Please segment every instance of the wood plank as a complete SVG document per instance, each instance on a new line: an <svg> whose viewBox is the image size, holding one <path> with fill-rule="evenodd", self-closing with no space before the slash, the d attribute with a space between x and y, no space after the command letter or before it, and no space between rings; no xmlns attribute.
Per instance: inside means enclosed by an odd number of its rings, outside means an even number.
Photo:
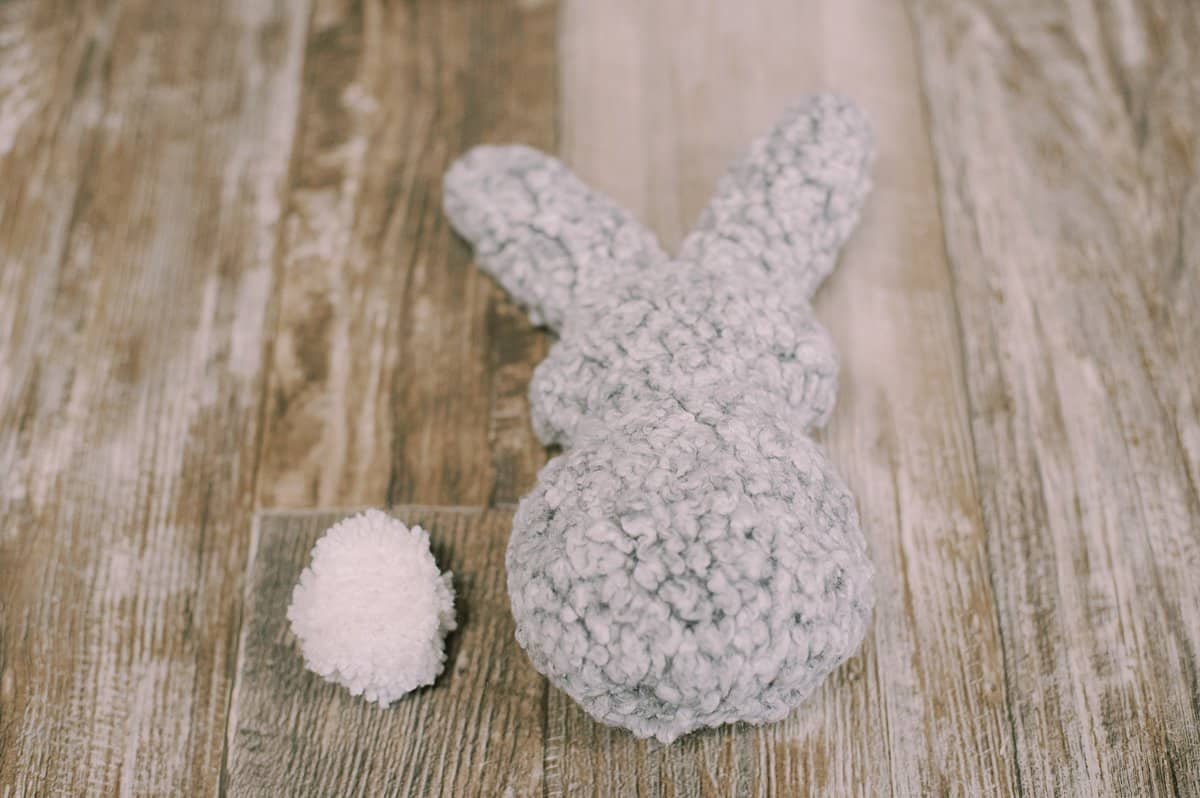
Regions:
<svg viewBox="0 0 1200 798"><path fill-rule="evenodd" d="M0 10L0 433L0 774L3 795L211 794L219 771L249 526L276 228L294 128L307 9L304 2L282 4L252 0L181 4L126 0L119 2L9 3Z"/></svg>
<svg viewBox="0 0 1200 798"><path fill-rule="evenodd" d="M272 362L259 502L266 507L344 506L406 502L476 505L514 500L529 488L545 456L530 429L524 396L534 364L544 357L547 341L473 264L469 248L456 239L441 212L441 176L452 159L480 141L522 141L553 149L555 132L554 5L528 2L394 3L317 0L306 60L301 145L289 193L284 237L280 318Z"/></svg>
<svg viewBox="0 0 1200 798"><path fill-rule="evenodd" d="M855 96L873 117L881 150L876 189L863 222L816 307L842 351L841 399L826 439L856 494L878 572L879 599L872 633L862 652L787 722L757 729L742 728L697 734L656 757L653 745L590 727L573 703L555 692L549 694L547 777L550 794L569 794L595 779L600 793L625 793L634 785L646 793L861 794L1006 794L1015 791L1001 652L973 469L974 462L950 277L945 259L911 31L903 9L870 2L771 3L754 14L720 3L667 2L647 5L631 2L567 3L563 15L563 153L578 171L649 221L666 240L676 243L702 208L721 169L792 100L805 91L834 87Z"/></svg>
<svg viewBox="0 0 1200 798"><path fill-rule="evenodd" d="M237 683L232 704L226 783L229 794L241 796L317 795L376 796L536 795L542 792L542 723L546 684L516 644L505 584L504 557L512 510L466 510L406 507L392 513L409 525L419 524L430 532L432 547L440 568L453 571L459 629L447 639L447 669L433 686L416 691L384 710L307 671L285 617L292 590L317 538L344 514L304 513L269 513L259 519L249 575Z"/></svg>
<svg viewBox="0 0 1200 798"><path fill-rule="evenodd" d="M1056 3L916 0L913 4L939 167L946 232L962 319L972 425L989 537L990 570L996 587L1021 785L1030 794L1200 795L1200 406L1200 259L1200 48L1200 7L1181 2Z"/></svg>

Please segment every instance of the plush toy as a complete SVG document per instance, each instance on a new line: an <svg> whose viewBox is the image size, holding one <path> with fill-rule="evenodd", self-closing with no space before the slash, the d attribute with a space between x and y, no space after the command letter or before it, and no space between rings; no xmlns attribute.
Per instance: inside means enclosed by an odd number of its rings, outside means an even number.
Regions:
<svg viewBox="0 0 1200 798"><path fill-rule="evenodd" d="M473 245L479 262L533 318L560 336L529 389L533 425L542 442L564 449L541 470L537 486L519 505L507 554L508 584L519 640L536 667L598 720L667 742L693 729L736 721L765 722L782 718L857 648L865 633L873 600L872 571L851 494L807 431L826 422L834 402L837 358L828 335L813 316L809 300L853 227L868 188L873 139L865 115L844 97L822 94L799 101L721 180L711 203L673 261L629 214L587 187L557 160L522 146L482 146L464 155L445 175L444 208L456 230Z"/></svg>

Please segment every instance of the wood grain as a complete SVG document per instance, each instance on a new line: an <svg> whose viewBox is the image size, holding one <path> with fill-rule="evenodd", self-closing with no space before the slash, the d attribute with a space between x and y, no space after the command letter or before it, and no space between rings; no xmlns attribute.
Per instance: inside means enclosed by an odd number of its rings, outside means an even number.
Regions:
<svg viewBox="0 0 1200 798"><path fill-rule="evenodd" d="M505 586L504 553L512 511L408 508L392 511L403 522L428 529L439 567L453 572L459 630L447 638L447 668L434 686L422 689L384 710L307 671L285 617L293 588L318 536L343 516L316 513L266 514L259 520L248 582L238 681L232 702L226 786L230 795L358 795L373 796L536 795L543 789L541 747L545 683L517 647Z"/></svg>
<svg viewBox="0 0 1200 798"><path fill-rule="evenodd" d="M0 470L0 792L5 795L212 794L219 769L251 512L262 387L262 352L269 321L275 236L295 120L306 9L302 2L283 5L253 0L182 4L127 2L6 3L0 11Z"/></svg>
<svg viewBox="0 0 1200 798"><path fill-rule="evenodd" d="M563 156L583 174L649 219L664 238L675 241L690 227L727 163L797 95L819 89L843 90L862 103L874 121L880 150L875 189L863 220L829 285L818 295L817 310L842 353L841 397L826 440L855 493L878 572L878 608L865 649L788 722L726 737L722 755L705 762L705 784L764 794L1005 794L1015 791L1002 655L977 492L951 280L946 263L911 34L903 8L860 2L773 3L757 15L721 3L567 3L563 29ZM548 753L566 785L584 783L593 773L639 773L645 748L626 736L588 731L567 698L550 693L551 729L561 728ZM603 70L591 68L603 52Z"/></svg>
<svg viewBox="0 0 1200 798"><path fill-rule="evenodd" d="M1018 775L1029 794L1200 795L1200 411L1200 275L1196 234L1200 221L1200 8L1188 2L950 3L923 0L913 3L920 39L965 350L972 425L1004 651Z"/></svg>
<svg viewBox="0 0 1200 798"><path fill-rule="evenodd" d="M317 0L307 50L297 166L289 189L283 246L281 307L271 368L259 503L269 507L339 506L406 502L473 504L515 500L530 484L545 455L530 430L524 396L533 365L545 356L546 340L473 264L468 246L456 239L441 211L441 176L453 158L481 141L521 141L553 149L555 125L554 6L531 3L491 2L353 3Z"/></svg>
<svg viewBox="0 0 1200 798"><path fill-rule="evenodd" d="M1050 795L1200 795L1200 263L1200 7L1182 0L911 0L904 5L855 0L692 2L261 0L161 4L142 0L8 0L0 15L0 795ZM440 176L450 159L480 141L520 141L558 152L584 177L633 209L673 246L689 229L724 166L799 93L826 87L852 94L873 116L881 149L874 196L816 310L844 355L839 407L823 439L855 491L878 573L879 607L865 648L784 723L705 730L664 747L597 724L534 672L513 638L502 564L512 507L546 457L530 431L524 392L548 342L473 264L440 214ZM398 516L431 528L437 557L455 571L461 606L447 673L436 683L383 712L304 672L283 613L315 537L344 512L299 509L395 504Z"/></svg>

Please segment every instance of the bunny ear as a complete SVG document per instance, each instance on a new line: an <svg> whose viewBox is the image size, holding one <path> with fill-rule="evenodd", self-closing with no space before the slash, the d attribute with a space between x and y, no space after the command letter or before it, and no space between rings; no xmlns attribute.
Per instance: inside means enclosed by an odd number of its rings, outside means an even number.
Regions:
<svg viewBox="0 0 1200 798"><path fill-rule="evenodd" d="M870 186L869 170L874 157L873 135L865 114L850 100L834 93L808 96L789 109L771 131L753 143L749 152L725 174L694 232L684 242L680 258L715 268L756 268L782 281L786 279L807 298L833 268L837 251L849 236Z"/></svg>
<svg viewBox="0 0 1200 798"><path fill-rule="evenodd" d="M480 266L490 273L527 311L532 321L559 329L578 296L608 282L620 271L643 269L667 260L654 237L627 212L585 185L561 161L524 146L481 146L470 151L453 164L444 179L444 209L455 229L474 246Z"/></svg>

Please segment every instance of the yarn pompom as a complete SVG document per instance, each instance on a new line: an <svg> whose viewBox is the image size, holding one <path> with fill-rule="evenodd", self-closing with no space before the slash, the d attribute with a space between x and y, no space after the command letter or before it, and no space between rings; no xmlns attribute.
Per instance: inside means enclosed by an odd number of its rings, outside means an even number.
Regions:
<svg viewBox="0 0 1200 798"><path fill-rule="evenodd" d="M428 533L417 525L411 528L382 512L371 509L335 524L320 538L313 549L311 565L303 571L293 593L287 615L309 669L384 707L417 687L432 684L445 667L444 637L456 627L451 573L441 573L430 550Z"/></svg>

